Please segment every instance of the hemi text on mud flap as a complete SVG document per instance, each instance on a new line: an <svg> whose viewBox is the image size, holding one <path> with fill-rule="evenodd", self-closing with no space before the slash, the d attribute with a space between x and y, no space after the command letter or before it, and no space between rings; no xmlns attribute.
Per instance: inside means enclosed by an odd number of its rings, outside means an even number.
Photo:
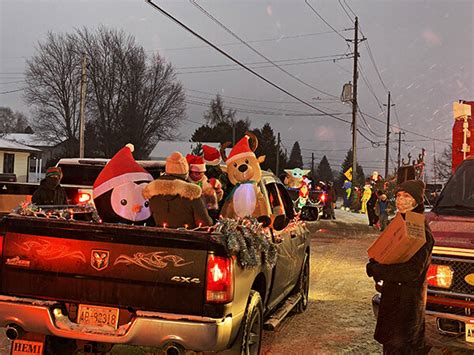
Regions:
<svg viewBox="0 0 474 355"><path fill-rule="evenodd" d="M172 281L183 283L193 283L198 284L200 283L200 279L199 278L195 278L180 276L174 276L171 278L171 282Z"/></svg>

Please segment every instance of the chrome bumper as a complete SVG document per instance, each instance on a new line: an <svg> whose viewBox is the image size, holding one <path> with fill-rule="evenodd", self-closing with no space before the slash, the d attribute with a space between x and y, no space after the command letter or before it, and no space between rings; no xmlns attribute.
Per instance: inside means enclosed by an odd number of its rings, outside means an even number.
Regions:
<svg viewBox="0 0 474 355"><path fill-rule="evenodd" d="M62 314L60 308L54 306L55 302L46 302L39 300L19 298L13 298L7 301L3 298L0 302L0 326L4 327L11 324L15 324L21 327L24 331L73 339L107 343L162 347L171 342L181 344L185 349L197 351L217 351L224 350L228 345L230 340L233 320L230 316L218 319L203 317L178 315L163 313L141 312L128 323L116 329L105 329L101 327L85 327L70 321L68 317Z"/></svg>
<svg viewBox="0 0 474 355"><path fill-rule="evenodd" d="M433 346L454 349L463 349L474 350L474 343L468 342L465 339L464 331L449 333L442 330L439 325L440 319L446 319L460 322L460 325L474 321L474 317L465 316L431 311L426 311L425 318L426 336L429 343Z"/></svg>

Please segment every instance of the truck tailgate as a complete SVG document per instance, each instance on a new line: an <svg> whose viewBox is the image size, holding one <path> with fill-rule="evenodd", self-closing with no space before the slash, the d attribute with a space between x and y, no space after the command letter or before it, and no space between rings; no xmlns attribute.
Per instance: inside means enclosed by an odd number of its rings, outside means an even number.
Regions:
<svg viewBox="0 0 474 355"><path fill-rule="evenodd" d="M204 302L206 265L209 246L213 246L207 233L180 232L155 228L122 225L81 223L33 218L18 218L9 216L3 221L4 233L3 254L1 276L1 293L9 295L43 298L68 302L115 306L116 307L179 313L184 310L187 314L201 314Z"/></svg>

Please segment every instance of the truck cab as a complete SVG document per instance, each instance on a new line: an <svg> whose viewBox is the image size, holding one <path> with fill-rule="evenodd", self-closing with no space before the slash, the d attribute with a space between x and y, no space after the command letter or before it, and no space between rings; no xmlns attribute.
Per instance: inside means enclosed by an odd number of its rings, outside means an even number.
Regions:
<svg viewBox="0 0 474 355"><path fill-rule="evenodd" d="M435 239L435 244L432 255L432 262L427 276L428 290L426 314L427 336L431 343L456 348L474 350L474 157L470 157L462 162L441 193L433 209L427 216L431 230Z"/></svg>

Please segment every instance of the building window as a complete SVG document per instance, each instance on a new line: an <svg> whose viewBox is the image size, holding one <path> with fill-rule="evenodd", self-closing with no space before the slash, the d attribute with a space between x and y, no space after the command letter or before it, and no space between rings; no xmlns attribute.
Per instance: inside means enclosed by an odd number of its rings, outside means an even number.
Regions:
<svg viewBox="0 0 474 355"><path fill-rule="evenodd" d="M6 153L4 153L3 172L6 173L14 173L14 154Z"/></svg>

